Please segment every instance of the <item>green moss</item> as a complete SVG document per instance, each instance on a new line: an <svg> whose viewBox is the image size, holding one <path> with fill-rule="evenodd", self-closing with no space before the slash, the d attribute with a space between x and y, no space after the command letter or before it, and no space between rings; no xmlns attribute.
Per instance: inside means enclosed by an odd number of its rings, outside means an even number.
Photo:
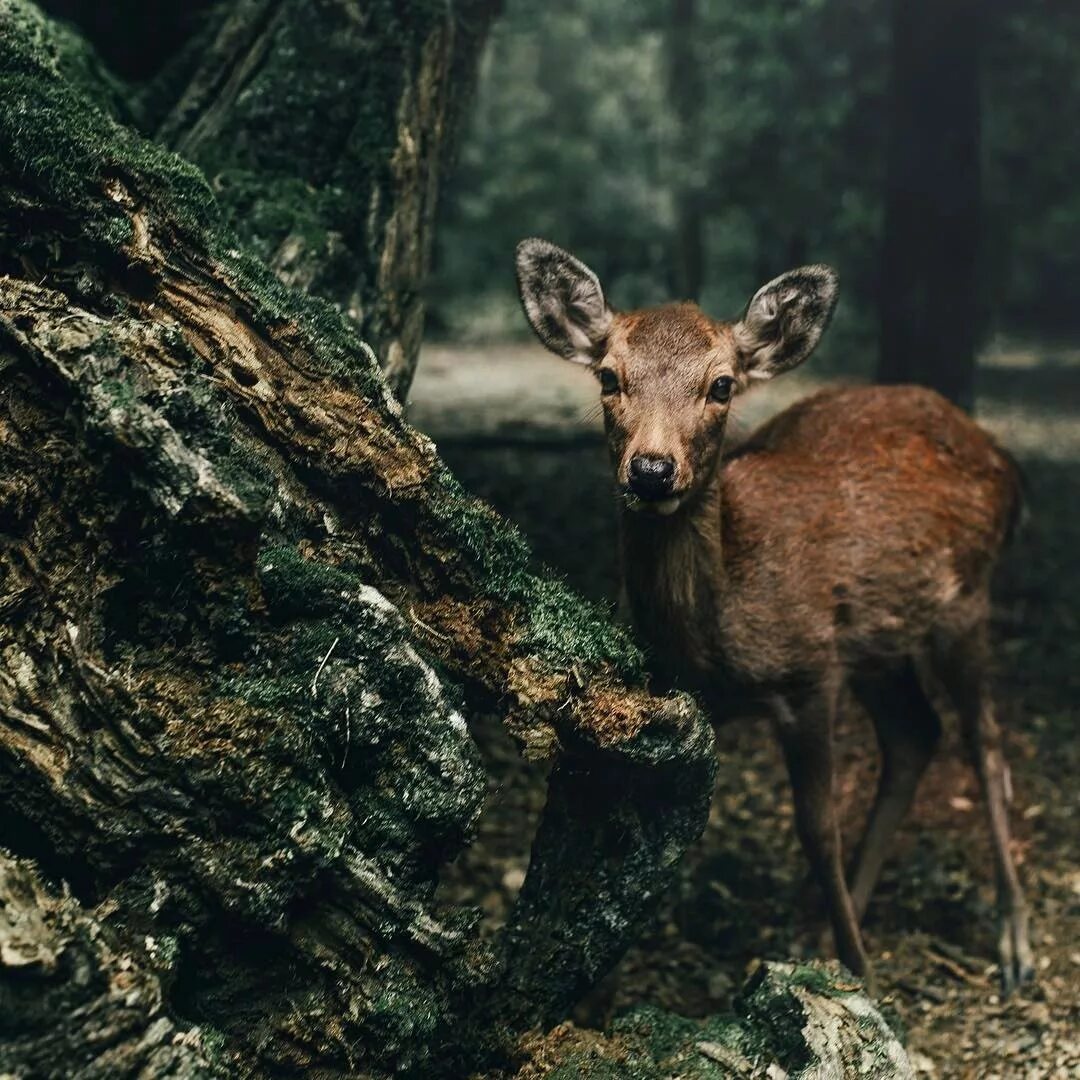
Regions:
<svg viewBox="0 0 1080 1080"><path fill-rule="evenodd" d="M457 549L465 553L481 570L481 584L489 598L520 605L529 612L529 625L518 629L523 650L535 652L555 666L566 667L576 664L586 670L602 663L612 663L626 678L637 678L643 670L643 655L625 631L612 622L611 610L578 597L554 574L534 565L527 543L516 527L500 518L489 506L467 496L453 477L443 469L435 479L429 505L444 537Z"/></svg>
<svg viewBox="0 0 1080 1080"><path fill-rule="evenodd" d="M687 1047L714 1035L711 1031L707 1034L701 1022L651 1006L641 1006L630 1011L616 1020L612 1028L616 1034L637 1037L655 1060L662 1061L685 1051Z"/></svg>
<svg viewBox="0 0 1080 1080"><path fill-rule="evenodd" d="M285 288L259 259L243 249L198 167L116 123L104 110L89 108L78 87L65 82L54 56L69 35L23 0L0 0L2 14L15 21L31 20L36 31L29 41L15 33L0 34L0 94L5 106L0 113L0 145L6 147L0 178L10 190L29 189L49 202L66 207L89 240L122 257L122 247L131 240L131 221L125 208L100 196L110 178L127 185L139 183L141 196L150 199L169 227L196 247L204 247L254 301L257 314L264 322L293 321L313 342L312 363L331 373L353 378L368 394L375 394L377 374L370 357L357 338L354 326L329 304Z"/></svg>
<svg viewBox="0 0 1080 1080"><path fill-rule="evenodd" d="M421 882L429 872L422 854L429 849L447 858L466 841L480 812L486 789L484 772L477 749L459 721L450 717L451 702L434 690L428 674L410 648L405 626L396 612L371 601L358 574L305 559L295 548L279 543L264 550L258 560L259 576L276 630L260 644L260 659L219 677L218 692L266 716L261 743L273 746L276 732L303 732L307 743L298 759L309 760L313 752L349 792L353 816L351 837L361 850L379 851L382 862L396 861L398 876Z"/></svg>
<svg viewBox="0 0 1080 1080"><path fill-rule="evenodd" d="M273 544L262 548L258 560L258 570L265 594L275 616L281 619L340 611L342 594L355 594L363 584L362 580L354 573L304 557L293 545Z"/></svg>
<svg viewBox="0 0 1080 1080"><path fill-rule="evenodd" d="M19 0L0 0L0 35L10 39L9 48L25 53L25 62L30 66L48 68L76 87L99 108L121 119L130 119L125 101L129 93L124 83L109 71L88 41L72 27L62 21L48 19L36 5Z"/></svg>
<svg viewBox="0 0 1080 1080"><path fill-rule="evenodd" d="M298 177L273 175L234 168L215 173L214 178L218 201L228 209L230 219L248 246L261 258L270 260L285 237L291 235L299 236L309 248L326 252L329 247L329 224L341 217L341 204L346 201L346 193L339 189L317 189Z"/></svg>
<svg viewBox="0 0 1080 1080"><path fill-rule="evenodd" d="M589 668L604 662L613 663L625 677L637 677L643 669L643 656L626 632L612 621L612 610L578 597L559 578L535 576L522 596L522 602L528 605L530 623L525 639L529 645L555 664L562 666L577 664Z"/></svg>
<svg viewBox="0 0 1080 1080"><path fill-rule="evenodd" d="M748 1046L763 1060L776 1060L788 1072L796 1074L813 1063L813 1056L802 1033L807 1021L805 1009L791 988L801 983L791 983L789 975L775 965L761 964L735 1000L736 1013L744 1020ZM808 982L813 980L808 973L802 977ZM815 970L808 966L806 972Z"/></svg>
<svg viewBox="0 0 1080 1080"><path fill-rule="evenodd" d="M723 1064L700 1052L699 1045L703 1043L720 1044L740 1056L747 1056L745 1032L739 1022L728 1016L709 1017L704 1020L694 1020L651 1006L641 1006L630 1011L616 1020L613 1026L614 1033L642 1051L657 1067L650 1076L663 1077L680 1076L690 1080L726 1080L732 1074Z"/></svg>
<svg viewBox="0 0 1080 1080"><path fill-rule="evenodd" d="M842 982L838 974L831 973L826 967L814 964L796 965L786 978L786 982L792 986L803 988L815 994L834 997L857 992L859 987L853 982Z"/></svg>

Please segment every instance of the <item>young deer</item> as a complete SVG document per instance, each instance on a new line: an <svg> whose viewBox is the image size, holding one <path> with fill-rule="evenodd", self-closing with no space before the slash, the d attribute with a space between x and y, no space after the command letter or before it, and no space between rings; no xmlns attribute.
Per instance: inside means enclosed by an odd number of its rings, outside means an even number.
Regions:
<svg viewBox="0 0 1080 1080"><path fill-rule="evenodd" d="M720 451L730 400L750 384L792 369L810 356L829 320L838 294L835 273L824 265L795 269L760 288L737 323L714 321L689 302L623 313L610 309L596 275L572 255L541 239L527 239L516 249L519 290L528 321L546 348L590 368L599 379L608 442L621 494L622 573L634 621L659 676L695 689L719 721L765 704L773 715L793 787L797 832L825 896L839 957L854 973L871 976L859 926L895 831L939 740L941 725L919 675L932 670L955 704L985 798L996 865L1002 981L1007 991L1033 976L1026 907L1011 852L1006 809L1008 778L987 675L990 575L1020 509L1019 476L1009 457L971 420L931 390L911 386L832 389L815 394L771 420L726 461ZM839 695L849 687L872 715L882 756L880 782L869 820L846 879L834 798L833 726Z"/></svg>

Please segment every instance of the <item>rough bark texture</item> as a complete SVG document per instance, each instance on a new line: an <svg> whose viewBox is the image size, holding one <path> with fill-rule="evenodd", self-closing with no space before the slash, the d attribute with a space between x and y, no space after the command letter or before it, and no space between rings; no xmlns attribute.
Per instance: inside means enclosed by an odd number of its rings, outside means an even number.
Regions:
<svg viewBox="0 0 1080 1080"><path fill-rule="evenodd" d="M593 1080L717 1080L752 1078L804 1080L908 1080L915 1075L902 1047L878 1011L840 969L821 966L769 963L759 965L735 1000L735 1014L694 1021L651 1008L640 1008L616 1021L610 1034L602 1035L565 1023L542 1036L524 1040L527 1058L514 1080L570 1080L585 1076Z"/></svg>
<svg viewBox="0 0 1080 1080"><path fill-rule="evenodd" d="M96 85L29 3L0 1L0 482L0 844L72 890L71 921L130 961L144 1004L104 992L94 999L117 1052L107 1076L209 1067L229 1075L448 1074L501 1054L521 1030L559 1018L637 934L706 813L714 768L711 731L687 699L649 696L635 647L599 612L532 567L520 536L458 488L425 438L407 426L353 323L330 306L286 287L240 246L197 170L111 121L71 84ZM502 936L481 938L475 913L449 908L436 895L440 867L464 846L483 807L484 769L463 716L496 707L529 752L554 757L550 798L518 909ZM61 1008L35 1045L0 1040L0 1073L27 1059L41 1075L72 1076L71 1061L96 1062L93 1029L65 1027ZM24 979L3 953L0 982L22 1016L46 1017L49 979ZM185 1032L192 1053L166 1065L142 1065L161 1022ZM96 963L76 934L62 963ZM106 1013L144 1008L143 1036L131 1019ZM110 984L104 958L95 979Z"/></svg>
<svg viewBox="0 0 1080 1080"><path fill-rule="evenodd" d="M980 330L977 278L981 213L979 55L983 25L993 7L970 0L893 0L889 145L880 302L881 347L878 380L891 383L915 382L932 387L968 410L974 403L975 356Z"/></svg>
<svg viewBox="0 0 1080 1080"><path fill-rule="evenodd" d="M356 321L365 339L373 346L393 391L403 400L415 369L423 326L422 285L428 271L441 166L451 149L463 103L470 97L478 53L502 0L243 0L230 6L181 95L159 128L158 137L204 169L244 242L268 261L282 280L331 300Z"/></svg>
<svg viewBox="0 0 1080 1080"><path fill-rule="evenodd" d="M165 1013L163 987L152 962L159 944L152 941L136 954L97 917L86 913L70 895L57 896L45 888L30 864L0 853L0 1064L5 1076L28 1077L59 1075L106 1080L120 1076L183 1078L189 1080L216 1075L199 1030L178 1025Z"/></svg>

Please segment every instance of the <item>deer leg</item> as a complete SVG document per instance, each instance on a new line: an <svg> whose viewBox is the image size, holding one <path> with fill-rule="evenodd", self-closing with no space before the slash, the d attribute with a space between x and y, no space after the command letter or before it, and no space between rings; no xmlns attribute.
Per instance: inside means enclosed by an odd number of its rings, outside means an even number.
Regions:
<svg viewBox="0 0 1080 1080"><path fill-rule="evenodd" d="M864 977L868 987L872 986L872 974L844 873L840 832L835 808L832 741L836 696L835 689L822 689L810 694L777 699L775 712L777 733L785 758L793 789L796 828L802 845L824 894L839 958L853 972Z"/></svg>
<svg viewBox="0 0 1080 1080"><path fill-rule="evenodd" d="M1027 907L1012 854L1007 811L1008 793L1008 768L1002 752L1000 731L989 686L989 649L984 627L937 659L938 672L957 708L965 741L977 773L986 807L995 863L999 925L998 947L1003 991L1007 994L1022 984L1034 978L1034 963L1029 937L1029 921Z"/></svg>
<svg viewBox="0 0 1080 1080"><path fill-rule="evenodd" d="M851 894L857 917L862 919L888 853L891 839L911 805L920 779L931 759L941 735L941 721L921 686L913 664L907 660L899 671L853 680L852 689L872 717L882 757L882 762L876 797L852 863Z"/></svg>

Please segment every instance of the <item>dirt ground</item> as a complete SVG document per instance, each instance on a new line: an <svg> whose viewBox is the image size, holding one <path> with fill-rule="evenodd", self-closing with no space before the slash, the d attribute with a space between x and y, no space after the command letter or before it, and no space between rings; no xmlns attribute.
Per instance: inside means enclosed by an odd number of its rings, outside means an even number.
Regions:
<svg viewBox="0 0 1080 1080"><path fill-rule="evenodd" d="M1031 518L1007 559L996 595L1000 706L1012 770L1015 846L1030 901L1039 974L1037 985L1005 1002L998 997L991 855L975 778L964 758L952 723L867 913L866 935L877 965L884 1006L904 1029L913 1063L923 1076L972 1080L1080 1077L1080 561L1080 366L1061 358L1016 353L998 355L982 373L978 410L981 420L1021 459L1029 480ZM665 901L651 930L580 1010L579 1021L598 1027L630 1003L653 1003L692 1017L725 1010L753 959L819 954L820 927L791 825L791 804L783 767L767 725L731 723L717 734L720 773L707 830L682 865L678 886ZM411 419L432 436L462 483L521 525L539 556L590 597L614 599L617 567L614 508L592 377L529 346L426 349L412 397ZM492 791L477 843L452 867L445 884L449 896L481 906L492 929L503 919L524 877L532 832L544 798L544 770L524 764L496 722L479 720L475 731L491 761ZM870 725L854 711L841 725L843 817L852 842L873 794L876 761ZM748 394L730 428L734 438L821 383L808 376L793 375Z"/></svg>

